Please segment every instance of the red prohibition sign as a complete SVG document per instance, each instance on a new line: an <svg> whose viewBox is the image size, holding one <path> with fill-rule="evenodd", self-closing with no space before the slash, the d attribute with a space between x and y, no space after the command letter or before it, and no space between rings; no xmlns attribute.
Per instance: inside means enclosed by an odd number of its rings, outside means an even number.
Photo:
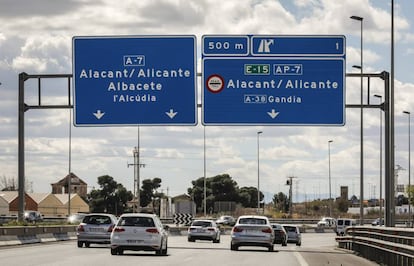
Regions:
<svg viewBox="0 0 414 266"><path fill-rule="evenodd" d="M224 87L224 79L220 76L215 74L208 77L206 83L208 90L213 93L219 93Z"/></svg>

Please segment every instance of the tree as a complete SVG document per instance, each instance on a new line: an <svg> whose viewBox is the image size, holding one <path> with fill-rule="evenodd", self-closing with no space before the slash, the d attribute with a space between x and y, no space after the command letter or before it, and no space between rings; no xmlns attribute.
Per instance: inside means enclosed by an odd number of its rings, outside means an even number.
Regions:
<svg viewBox="0 0 414 266"><path fill-rule="evenodd" d="M230 201L239 202L239 190L237 184L228 174L223 174L212 177L206 178L206 205L207 209L213 209L214 202L219 201ZM193 187L187 189L188 193L196 204L197 209L200 210L203 208L204 190L204 177L200 177L192 182Z"/></svg>
<svg viewBox="0 0 414 266"><path fill-rule="evenodd" d="M241 187L239 191L239 201L242 205L243 207L248 208L257 208L258 205L257 200L257 188L255 187ZM260 201L262 201L264 197L264 195L261 191L259 197L260 197Z"/></svg>
<svg viewBox="0 0 414 266"><path fill-rule="evenodd" d="M128 211L126 202L132 200L133 196L132 191L127 191L125 187L121 184L118 184L110 175L106 175L98 177L98 185L101 187L98 189L93 189L88 195L89 203L91 212L103 212L115 214L120 214L126 211Z"/></svg>
<svg viewBox="0 0 414 266"><path fill-rule="evenodd" d="M0 179L0 190L3 191L16 191L18 190L18 186L15 178L9 177L9 178L3 175Z"/></svg>
<svg viewBox="0 0 414 266"><path fill-rule="evenodd" d="M158 210L160 199L164 197L164 193L160 193L156 190L161 186L162 179L155 177L157 178L150 179L146 179L142 181L142 186L140 190L140 207L144 207L152 203L153 211L154 211Z"/></svg>
<svg viewBox="0 0 414 266"><path fill-rule="evenodd" d="M273 198L273 202L274 206L277 211L286 212L290 211L289 210L289 201L288 196L283 193L284 192L279 192L278 194L274 194Z"/></svg>
<svg viewBox="0 0 414 266"><path fill-rule="evenodd" d="M348 200L346 199L341 198L336 201L336 206L339 212L346 212L348 211L349 203L348 205Z"/></svg>
<svg viewBox="0 0 414 266"><path fill-rule="evenodd" d="M407 186L407 188L408 202L412 205L414 205L414 187L412 184L411 186Z"/></svg>

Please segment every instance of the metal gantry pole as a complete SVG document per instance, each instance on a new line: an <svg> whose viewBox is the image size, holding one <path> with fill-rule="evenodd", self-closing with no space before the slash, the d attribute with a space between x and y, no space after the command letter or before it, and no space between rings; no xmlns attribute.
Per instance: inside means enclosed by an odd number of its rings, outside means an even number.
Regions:
<svg viewBox="0 0 414 266"><path fill-rule="evenodd" d="M18 113L18 195L19 193L18 202L18 220L23 221L24 210L25 208L25 167L24 163L25 161L25 157L24 150L25 152L24 134L24 124L25 126L24 119L25 108L24 97L24 83L28 74L24 73L19 73L19 90Z"/></svg>
<svg viewBox="0 0 414 266"><path fill-rule="evenodd" d="M382 110L383 112L382 103L382 96L377 94L375 94L374 97L376 97L380 99L381 108L380 109L380 161L379 165L380 171L380 178L379 183L380 187L379 198L379 209L380 225L382 225L384 218L382 212L382 182L383 176L382 178L383 168L383 164L382 166L383 158L382 152L383 148L382 143L383 143L382 136L382 130L383 132L382 125L382 116L383 118Z"/></svg>
<svg viewBox="0 0 414 266"><path fill-rule="evenodd" d="M260 160L259 139L259 135L263 133L262 131L258 131L257 134L257 202L257 212L259 215L260 207L260 165L259 167Z"/></svg>
<svg viewBox="0 0 414 266"><path fill-rule="evenodd" d="M204 217L207 217L206 202L207 198L206 187L206 129L205 131L206 126L204 124L203 129L204 129L203 132L203 152L204 158L203 163L204 181L204 193L203 191L204 197L203 195L204 200L203 204L204 212Z"/></svg>
<svg viewBox="0 0 414 266"><path fill-rule="evenodd" d="M331 166L330 149L330 145L333 141L334 140L329 140L328 143L328 166L329 184L329 217L332 217L332 204L331 187Z"/></svg>
<svg viewBox="0 0 414 266"><path fill-rule="evenodd" d="M408 209L409 217L408 221L409 223L409 227L412 227L411 207L411 160L410 155L411 151L410 128L410 112L408 111L403 111L403 113L408 115L408 191L407 189L408 195Z"/></svg>

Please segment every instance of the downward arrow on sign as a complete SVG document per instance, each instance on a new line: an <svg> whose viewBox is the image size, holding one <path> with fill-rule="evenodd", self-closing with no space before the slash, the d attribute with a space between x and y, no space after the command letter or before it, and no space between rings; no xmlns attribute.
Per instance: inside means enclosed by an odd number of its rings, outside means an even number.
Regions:
<svg viewBox="0 0 414 266"><path fill-rule="evenodd" d="M100 111L102 110L97 110L97 112L92 114L98 119L102 118L103 117L105 113L103 112Z"/></svg>
<svg viewBox="0 0 414 266"><path fill-rule="evenodd" d="M279 112L275 112L274 108L273 110L272 108L271 112L267 112L269 116L273 119L279 114Z"/></svg>
<svg viewBox="0 0 414 266"><path fill-rule="evenodd" d="M178 112L174 112L173 109L170 109L169 112L165 112L172 120Z"/></svg>

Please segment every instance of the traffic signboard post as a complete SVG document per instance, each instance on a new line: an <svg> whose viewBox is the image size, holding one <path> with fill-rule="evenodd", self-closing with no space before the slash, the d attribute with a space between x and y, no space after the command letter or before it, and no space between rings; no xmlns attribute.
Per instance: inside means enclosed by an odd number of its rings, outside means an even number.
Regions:
<svg viewBox="0 0 414 266"><path fill-rule="evenodd" d="M169 36L137 36L103 37L73 37L73 44L74 125L79 126L136 125L197 125L197 98L196 41L195 36Z"/></svg>
<svg viewBox="0 0 414 266"><path fill-rule="evenodd" d="M202 119L204 125L335 125L344 125L345 121L345 36L270 36L266 35L250 36L237 36L205 35L202 42L203 72Z"/></svg>

